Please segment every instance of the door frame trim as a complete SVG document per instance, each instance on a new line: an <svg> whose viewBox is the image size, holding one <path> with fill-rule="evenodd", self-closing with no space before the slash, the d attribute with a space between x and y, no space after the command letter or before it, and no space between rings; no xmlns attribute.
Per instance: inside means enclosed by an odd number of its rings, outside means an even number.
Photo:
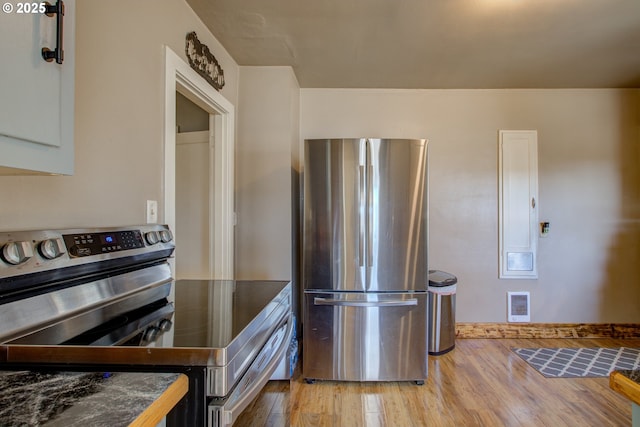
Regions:
<svg viewBox="0 0 640 427"><path fill-rule="evenodd" d="M164 221L174 231L176 223L175 171L176 151L176 90L210 114L210 123L213 127L213 149L212 180L213 196L210 201L210 210L213 222L209 238L211 250L210 271L212 279L232 279L234 266L234 155L235 133L235 107L211 86L169 47L165 46L164 169L163 195L164 199ZM175 235L177 243L181 236Z"/></svg>

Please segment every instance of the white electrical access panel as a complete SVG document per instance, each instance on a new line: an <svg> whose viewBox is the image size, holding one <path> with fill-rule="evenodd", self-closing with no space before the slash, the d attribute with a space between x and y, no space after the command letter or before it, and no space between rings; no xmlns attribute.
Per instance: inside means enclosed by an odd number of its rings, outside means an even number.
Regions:
<svg viewBox="0 0 640 427"><path fill-rule="evenodd" d="M499 165L499 254L500 278L517 279L537 279L537 247L539 231L538 214L538 196L537 131L509 131L501 130L500 134Z"/></svg>

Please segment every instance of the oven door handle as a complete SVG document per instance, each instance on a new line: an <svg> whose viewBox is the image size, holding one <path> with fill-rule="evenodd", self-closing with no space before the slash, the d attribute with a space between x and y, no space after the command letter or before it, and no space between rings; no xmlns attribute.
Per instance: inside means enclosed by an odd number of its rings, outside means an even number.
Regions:
<svg viewBox="0 0 640 427"><path fill-rule="evenodd" d="M285 319L276 330L252 363L229 396L221 405L216 405L215 401L209 405L208 411L209 415L208 426L213 427L231 426L243 410L256 398L277 368L291 341L293 332L292 316L290 312ZM284 329L285 336L280 343L277 334ZM274 345L277 345L277 350L273 351Z"/></svg>

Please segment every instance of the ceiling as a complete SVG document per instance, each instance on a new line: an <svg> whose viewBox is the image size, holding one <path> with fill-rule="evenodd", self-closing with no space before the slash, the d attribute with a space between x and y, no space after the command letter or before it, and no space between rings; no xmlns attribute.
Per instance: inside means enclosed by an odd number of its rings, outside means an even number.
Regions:
<svg viewBox="0 0 640 427"><path fill-rule="evenodd" d="M640 87L640 0L186 0L240 66L292 66L301 88L615 88Z"/></svg>

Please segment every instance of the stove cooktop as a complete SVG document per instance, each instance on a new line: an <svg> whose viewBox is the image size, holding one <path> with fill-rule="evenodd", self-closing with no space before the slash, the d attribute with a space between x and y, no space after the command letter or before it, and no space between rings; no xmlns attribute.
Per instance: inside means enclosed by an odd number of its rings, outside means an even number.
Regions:
<svg viewBox="0 0 640 427"><path fill-rule="evenodd" d="M242 360L248 354L254 352L281 323L290 317L291 305L291 284L287 281L181 280L175 282L173 342L161 347L95 346L82 346L64 345L42 346L0 345L0 363L23 364L73 361L73 363L181 366L207 366L211 368L230 366L232 362Z"/></svg>
<svg viewBox="0 0 640 427"><path fill-rule="evenodd" d="M182 347L227 348L252 325L259 326L264 322L264 317L284 301L288 294L282 292L289 283L285 281L245 281L223 280L176 280L175 285L175 306L173 347Z"/></svg>

